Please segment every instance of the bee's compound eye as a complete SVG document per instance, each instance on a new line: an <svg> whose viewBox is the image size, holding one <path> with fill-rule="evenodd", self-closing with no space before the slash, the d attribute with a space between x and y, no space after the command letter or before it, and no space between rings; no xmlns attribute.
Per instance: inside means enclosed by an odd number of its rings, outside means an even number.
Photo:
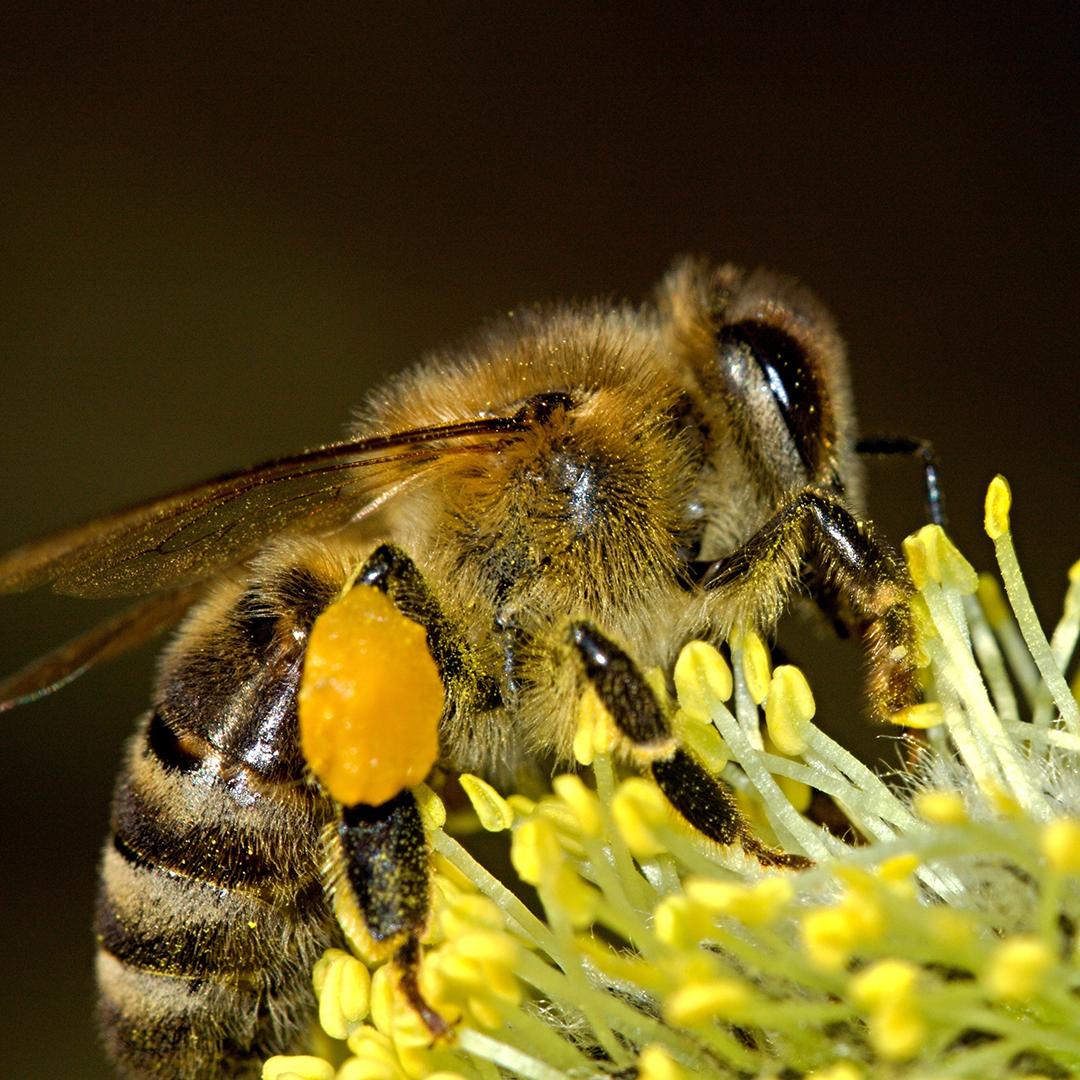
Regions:
<svg viewBox="0 0 1080 1080"><path fill-rule="evenodd" d="M301 748L312 771L332 797L344 804L379 805L424 780L438 757L438 726L444 706L444 687L428 647L425 629L403 615L383 592L372 586L358 585L332 604L317 619L310 634L298 701Z"/></svg>
<svg viewBox="0 0 1080 1080"><path fill-rule="evenodd" d="M729 368L742 366L749 359L756 367L778 409L803 464L811 476L817 473L823 448L823 394L820 380L803 346L782 329L760 320L744 320L723 327L718 334L718 344ZM745 387L750 382L744 369L740 380Z"/></svg>

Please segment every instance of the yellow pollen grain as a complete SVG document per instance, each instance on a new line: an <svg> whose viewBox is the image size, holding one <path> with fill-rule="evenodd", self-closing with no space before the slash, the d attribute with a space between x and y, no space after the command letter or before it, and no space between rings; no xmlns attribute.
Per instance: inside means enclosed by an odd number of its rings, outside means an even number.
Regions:
<svg viewBox="0 0 1080 1080"><path fill-rule="evenodd" d="M1010 530L1010 514L1012 498L1010 486L1005 478L999 474L990 483L987 490L984 507L984 527L988 536L995 541Z"/></svg>
<svg viewBox="0 0 1080 1080"><path fill-rule="evenodd" d="M694 641L687 644L681 651L676 662L673 675L677 695L680 707L698 720L708 721L717 702L727 701L731 696L733 689L733 677L729 666L721 654L710 644L700 641Z"/></svg>
<svg viewBox="0 0 1080 1080"><path fill-rule="evenodd" d="M807 746L805 732L816 711L816 705L807 680L799 669L791 665L781 665L775 669L768 690L765 708L766 722L770 739L781 753L790 756L795 756L804 752Z"/></svg>
<svg viewBox="0 0 1080 1080"><path fill-rule="evenodd" d="M356 586L320 614L311 631L298 699L301 747L309 767L330 794L341 803L379 805L424 780L438 756L438 726L444 707L444 688L427 645L425 629L404 616L383 592L370 586Z"/></svg>
<svg viewBox="0 0 1080 1080"><path fill-rule="evenodd" d="M482 828L489 832L500 832L509 828L514 822L514 812L507 800L485 781L471 774L460 774L459 781L476 813Z"/></svg>
<svg viewBox="0 0 1080 1080"><path fill-rule="evenodd" d="M967 811L962 797L956 792L937 790L917 792L913 799L913 808L922 819L932 824L953 825L964 823L967 819Z"/></svg>
<svg viewBox="0 0 1080 1080"><path fill-rule="evenodd" d="M1041 838L1041 850L1049 865L1057 874L1080 875L1080 820L1064 818L1050 822L1043 830Z"/></svg>
<svg viewBox="0 0 1080 1080"><path fill-rule="evenodd" d="M748 691L755 705L760 705L765 699L770 690L771 670L771 662L768 650L757 633L749 630L742 638L742 665Z"/></svg>
<svg viewBox="0 0 1080 1080"><path fill-rule="evenodd" d="M983 982L989 995L996 1000L1021 1001L1029 1000L1036 995L1041 985L1043 976L1054 965L1054 954L1050 946L1040 939L1029 935L1017 935L1002 942L992 956L983 976Z"/></svg>

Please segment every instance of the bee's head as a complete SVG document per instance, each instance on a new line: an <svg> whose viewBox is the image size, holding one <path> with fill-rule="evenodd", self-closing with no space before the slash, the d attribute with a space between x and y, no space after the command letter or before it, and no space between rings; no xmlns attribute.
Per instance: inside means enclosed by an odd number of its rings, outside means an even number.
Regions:
<svg viewBox="0 0 1080 1080"><path fill-rule="evenodd" d="M787 278L759 271L748 274L729 266L716 267L690 259L677 265L662 284L660 304L673 348L691 383L691 391L710 428L740 457L748 475L767 504L775 506L785 495L811 484L837 488L858 504L862 481L853 450L854 434L853 414L843 345L827 312L810 293Z"/></svg>

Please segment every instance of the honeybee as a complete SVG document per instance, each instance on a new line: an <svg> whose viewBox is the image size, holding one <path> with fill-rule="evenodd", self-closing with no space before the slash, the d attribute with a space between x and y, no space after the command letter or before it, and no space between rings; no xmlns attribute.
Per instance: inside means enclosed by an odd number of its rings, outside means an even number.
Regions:
<svg viewBox="0 0 1080 1080"><path fill-rule="evenodd" d="M416 981L429 899L429 852L412 788L435 768L505 779L529 768L571 765L576 706L591 686L612 716L625 761L649 774L691 826L721 845L738 844L765 865L800 868L807 860L768 846L747 827L728 789L679 744L643 670L669 667L688 639L725 640L736 627L769 633L800 584L866 643L870 713L893 718L918 700L911 582L901 561L862 515L863 485L843 346L828 315L805 289L774 275L689 260L678 263L644 306L563 305L512 314L459 351L436 356L370 394L351 439L212 480L29 545L0 559L0 590L42 586L77 596L143 596L131 609L31 665L0 687L5 707L55 687L90 665L181 621L162 659L152 704L130 743L116 788L96 918L100 1014L108 1052L124 1077L256 1076L261 1058L298 1049L315 1010L308 973L323 949L342 940L333 898L354 911L373 953L394 959L404 992L436 1037L445 1027ZM353 634L373 645L364 660L332 659ZM355 723L335 725L334 701L364 700ZM315 647L314 639L347 609L334 645ZM335 666L331 678L311 674L317 661Z"/></svg>

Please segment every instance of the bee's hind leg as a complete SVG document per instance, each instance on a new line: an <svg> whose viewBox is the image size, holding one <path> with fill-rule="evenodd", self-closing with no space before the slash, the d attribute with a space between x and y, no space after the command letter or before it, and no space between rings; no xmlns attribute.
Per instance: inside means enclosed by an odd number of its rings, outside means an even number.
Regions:
<svg viewBox="0 0 1080 1080"><path fill-rule="evenodd" d="M399 974L399 985L407 1000L435 1037L445 1034L450 1026L424 998L418 986L420 959L419 940L428 920L430 900L430 879L428 846L418 806L411 791L406 790L379 806L360 804L341 807L332 842L332 886L339 895L339 917L343 916L351 935L367 943L366 951L373 957L386 956L393 959Z"/></svg>
<svg viewBox="0 0 1080 1080"><path fill-rule="evenodd" d="M425 1000L419 985L421 956L420 941L430 914L430 853L420 813L413 792L407 787L380 804L356 803L341 806L330 844L330 881L338 900L337 913L351 938L362 944L368 957L393 961L403 994L435 1038L448 1033L449 1023ZM426 630L426 650L435 664L445 695L445 709L491 709L499 702L495 681L481 672L462 634L448 617L414 561L401 549L386 543L375 549L360 568L353 585L374 587L387 596L399 613Z"/></svg>
<svg viewBox="0 0 1080 1080"><path fill-rule="evenodd" d="M588 622L577 622L571 626L571 639L580 658L585 676L610 714L620 734L629 742L635 757L645 762L668 801L698 832L724 846L738 843L765 865L801 869L813 864L806 857L773 849L757 838L738 808L731 790L707 771L694 756L678 744L657 698L632 659Z"/></svg>

